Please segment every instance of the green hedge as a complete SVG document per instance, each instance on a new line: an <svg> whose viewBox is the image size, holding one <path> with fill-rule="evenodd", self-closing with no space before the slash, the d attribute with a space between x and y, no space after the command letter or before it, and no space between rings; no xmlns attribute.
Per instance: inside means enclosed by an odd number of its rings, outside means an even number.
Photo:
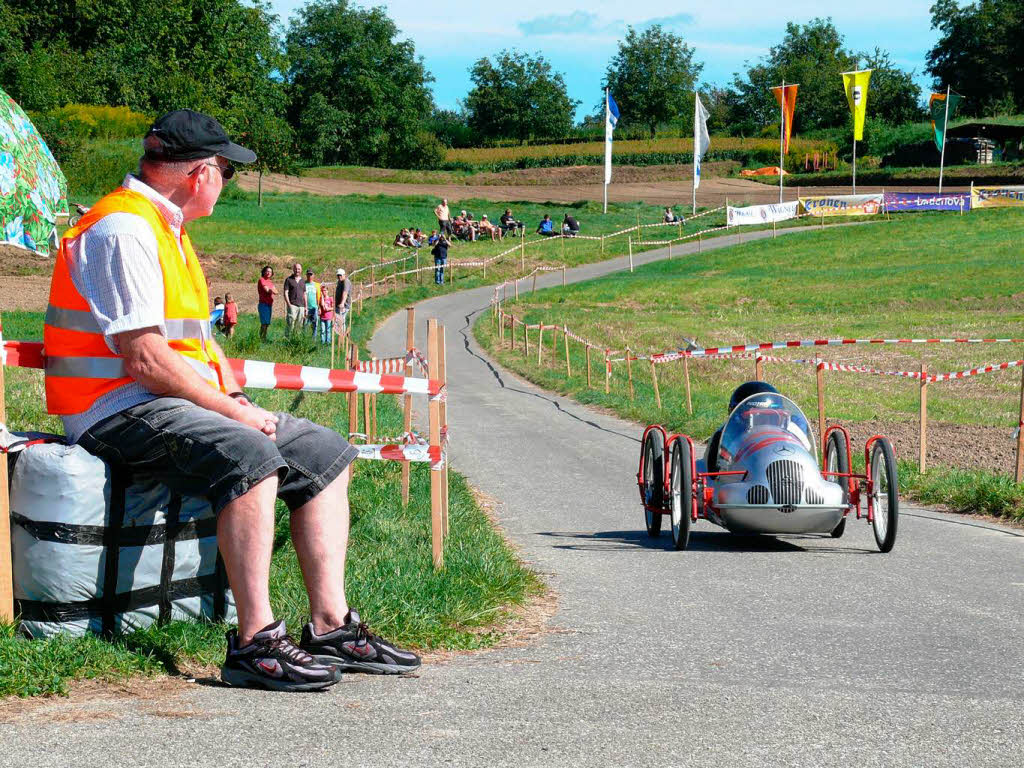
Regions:
<svg viewBox="0 0 1024 768"><path fill-rule="evenodd" d="M506 171L537 168L603 165L605 156L594 154L570 154L553 156L525 157L482 163L473 163L462 161L446 162L439 165L439 170L452 171L501 173ZM756 167L778 164L778 154L776 150L760 149L728 150L716 151L712 149L705 155L704 162L727 160L739 161L744 167ZM641 166L670 165L677 164L684 165L693 163L693 152L654 152L613 156L613 165Z"/></svg>

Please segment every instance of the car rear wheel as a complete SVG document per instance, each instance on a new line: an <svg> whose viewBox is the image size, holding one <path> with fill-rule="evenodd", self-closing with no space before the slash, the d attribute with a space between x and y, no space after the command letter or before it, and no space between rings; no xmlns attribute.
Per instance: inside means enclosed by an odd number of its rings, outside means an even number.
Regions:
<svg viewBox="0 0 1024 768"><path fill-rule="evenodd" d="M690 445L686 439L677 439L673 445L671 456L670 484L671 526L673 545L676 550L683 550L687 548L692 519L693 483Z"/></svg>
<svg viewBox="0 0 1024 768"><path fill-rule="evenodd" d="M834 431L829 435L825 448L825 471L832 473L849 473L850 469L849 458L846 447L846 442L840 432ZM837 477L829 475L826 479L840 485L843 492L842 498L844 506L848 504L850 479L846 477ZM846 519L845 515L831 533L831 538L841 538L845 531Z"/></svg>
<svg viewBox="0 0 1024 768"><path fill-rule="evenodd" d="M898 484L896 464L892 447L887 438L879 438L873 446L870 464L870 476L872 484L873 522L873 529L877 545L882 553L891 551L894 545L898 526Z"/></svg>
<svg viewBox="0 0 1024 768"><path fill-rule="evenodd" d="M651 430L648 434L643 447L644 464L643 473L643 498L645 510L645 522L648 535L654 538L661 534L662 514L654 510L663 508L664 500L664 438L660 430Z"/></svg>

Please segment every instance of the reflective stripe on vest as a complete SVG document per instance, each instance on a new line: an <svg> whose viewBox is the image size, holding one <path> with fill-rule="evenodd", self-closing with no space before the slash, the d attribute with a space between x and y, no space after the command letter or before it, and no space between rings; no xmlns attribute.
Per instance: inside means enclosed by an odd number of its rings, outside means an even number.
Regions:
<svg viewBox="0 0 1024 768"><path fill-rule="evenodd" d="M46 357L45 362L45 371L48 376L98 379L118 379L126 376L123 358L79 357Z"/></svg>
<svg viewBox="0 0 1024 768"><path fill-rule="evenodd" d="M47 308L45 319L46 324L59 328L90 333L100 333L101 329L90 311L75 310L55 306L51 304Z"/></svg>

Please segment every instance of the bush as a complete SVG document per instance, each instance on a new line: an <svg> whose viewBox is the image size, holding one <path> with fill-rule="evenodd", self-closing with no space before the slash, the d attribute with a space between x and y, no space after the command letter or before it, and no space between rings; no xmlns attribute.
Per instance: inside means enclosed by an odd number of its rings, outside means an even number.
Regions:
<svg viewBox="0 0 1024 768"><path fill-rule="evenodd" d="M48 113L50 117L79 125L88 138L108 140L134 138L140 140L149 127L152 121L150 117L133 111L127 107L117 107L101 105L69 104L58 109L53 110Z"/></svg>
<svg viewBox="0 0 1024 768"><path fill-rule="evenodd" d="M79 150L66 162L60 163L68 182L69 199L75 199L102 195L112 190L121 183L126 173L132 172L136 169L141 152L141 144L138 139L113 141L85 141Z"/></svg>
<svg viewBox="0 0 1024 768"><path fill-rule="evenodd" d="M51 113L42 114L38 113L30 113L29 117L53 154L59 165L63 166L73 162L73 158L80 152L88 137L88 128L77 121L68 121L55 116Z"/></svg>

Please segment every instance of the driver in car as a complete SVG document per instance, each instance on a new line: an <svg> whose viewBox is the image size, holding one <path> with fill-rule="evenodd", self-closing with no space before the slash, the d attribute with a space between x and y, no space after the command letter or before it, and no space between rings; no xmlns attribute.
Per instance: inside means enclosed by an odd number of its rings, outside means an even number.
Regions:
<svg viewBox="0 0 1024 768"><path fill-rule="evenodd" d="M735 389L730 398L727 416L732 414L735 409L741 402L754 395L768 393L781 394L777 389L767 382L754 380L743 383ZM708 472L715 472L719 471L718 463L720 443L725 424L724 422L713 435L707 445L705 456L705 462Z"/></svg>

